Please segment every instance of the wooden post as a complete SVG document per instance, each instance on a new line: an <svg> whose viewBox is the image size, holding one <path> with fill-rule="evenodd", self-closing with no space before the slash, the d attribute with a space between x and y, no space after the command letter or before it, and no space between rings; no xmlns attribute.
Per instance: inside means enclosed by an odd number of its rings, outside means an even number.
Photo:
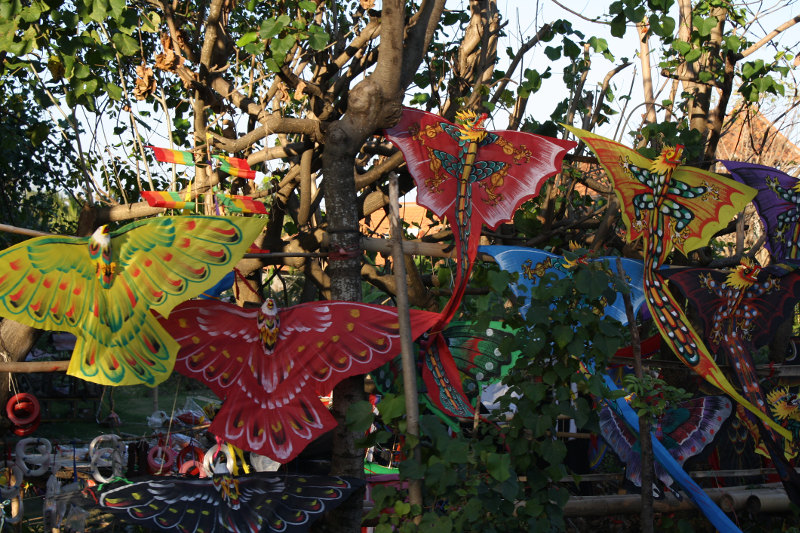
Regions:
<svg viewBox="0 0 800 533"><path fill-rule="evenodd" d="M652 488L654 480L654 468L649 415L639 416L639 434L641 449L641 531L645 533L653 533L654 523L653 493ZM636 377L641 380L643 377L640 338L629 293L622 294L631 335L631 341L634 363L634 369ZM622 265L621 258L617 257L616 264L618 276L622 280L627 279Z"/></svg>
<svg viewBox="0 0 800 533"><path fill-rule="evenodd" d="M0 363L0 372L15 373L27 373L50 372L64 372L68 369L69 361L11 361Z"/></svg>
<svg viewBox="0 0 800 533"><path fill-rule="evenodd" d="M396 296L398 315L406 413L407 434L419 437L419 412L416 370L413 341L411 331L403 241L399 213L399 191L397 175L393 172L389 174L389 199L390 213L391 243L394 273L397 287ZM408 481L409 503L422 509L422 489L421 480L414 479ZM421 460L420 449L416 447L408 459L419 464ZM418 525L421 519L421 515L417 515L413 519Z"/></svg>

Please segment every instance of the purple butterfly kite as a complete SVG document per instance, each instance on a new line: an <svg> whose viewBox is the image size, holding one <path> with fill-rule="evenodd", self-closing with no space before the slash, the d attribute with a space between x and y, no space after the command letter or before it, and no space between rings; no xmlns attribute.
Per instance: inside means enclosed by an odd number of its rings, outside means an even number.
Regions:
<svg viewBox="0 0 800 533"><path fill-rule="evenodd" d="M800 180L774 168L757 164L721 160L734 179L754 188L758 191L753 201L768 237L766 246L776 261L800 262Z"/></svg>

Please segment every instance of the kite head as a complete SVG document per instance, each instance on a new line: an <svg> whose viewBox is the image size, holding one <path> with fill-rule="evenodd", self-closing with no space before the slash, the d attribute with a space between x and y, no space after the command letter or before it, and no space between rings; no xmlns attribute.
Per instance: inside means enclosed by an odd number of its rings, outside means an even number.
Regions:
<svg viewBox="0 0 800 533"><path fill-rule="evenodd" d="M108 225L102 225L96 229L90 237L90 243L93 243L102 250L108 249L110 247L111 241L110 231Z"/></svg>
<svg viewBox="0 0 800 533"><path fill-rule="evenodd" d="M658 157L653 160L650 170L654 173L661 174L674 170L681 162L681 159L684 147L683 145L677 145L674 147L664 147Z"/></svg>
<svg viewBox="0 0 800 533"><path fill-rule="evenodd" d="M726 283L729 287L733 287L737 289L744 289L753 285L757 280L758 275L762 267L757 263L748 258L742 258L740 265L734 271L730 273L726 279Z"/></svg>
<svg viewBox="0 0 800 533"><path fill-rule="evenodd" d="M778 421L791 420L800 421L800 399L797 394L791 391L785 386L774 388L767 396L767 400L770 405L770 409Z"/></svg>
<svg viewBox="0 0 800 533"><path fill-rule="evenodd" d="M569 269L573 269L579 265L588 265L589 256L588 254L584 254L579 256L574 260L567 259L566 256L563 260L565 266ZM571 252L575 252L583 247L576 242L571 239L568 243L568 247Z"/></svg>
<svg viewBox="0 0 800 533"><path fill-rule="evenodd" d="M220 495L221 499L229 505L231 509L239 509L241 493L239 488L239 484L238 480L227 472L227 468L223 463L221 467L215 465L212 479L212 483Z"/></svg>
<svg viewBox="0 0 800 533"><path fill-rule="evenodd" d="M478 116L473 110L466 109L456 113L456 123L460 130L460 138L465 141L478 142L484 139L487 134L483 125L488 116L485 112Z"/></svg>
<svg viewBox="0 0 800 533"><path fill-rule="evenodd" d="M116 263L112 262L111 258L112 254L111 249L111 238L109 229L107 225L102 225L96 229L90 237L88 246L90 258L95 261L96 274L103 288L107 289L111 287L116 269Z"/></svg>
<svg viewBox="0 0 800 533"><path fill-rule="evenodd" d="M263 349L267 353L272 353L277 343L279 331L279 323L278 308L275 301L271 298L267 298L261 306L257 315L257 323L259 334Z"/></svg>

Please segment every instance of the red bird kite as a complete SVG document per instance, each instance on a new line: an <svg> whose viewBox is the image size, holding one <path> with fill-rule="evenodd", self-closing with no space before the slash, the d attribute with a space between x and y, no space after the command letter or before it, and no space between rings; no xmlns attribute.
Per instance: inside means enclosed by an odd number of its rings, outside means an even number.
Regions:
<svg viewBox="0 0 800 533"><path fill-rule="evenodd" d="M232 304L209 300L188 301L176 308L168 319L160 319L163 326L181 345L175 366L176 371L206 383L224 402L209 429L212 433L242 449L253 451L283 463L290 461L311 441L335 426L335 421L318 397L327 394L344 378L369 372L387 362L399 352L399 326L396 308L361 303L329 301L305 303L279 310L272 299L267 299L259 309L244 309ZM412 334L417 339L439 318L437 313L411 310Z"/></svg>

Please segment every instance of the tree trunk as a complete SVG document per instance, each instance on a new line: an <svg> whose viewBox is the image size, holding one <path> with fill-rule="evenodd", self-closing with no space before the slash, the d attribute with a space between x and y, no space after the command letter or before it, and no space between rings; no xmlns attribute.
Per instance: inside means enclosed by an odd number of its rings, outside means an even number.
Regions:
<svg viewBox="0 0 800 533"><path fill-rule="evenodd" d="M327 214L327 227L330 238L329 269L332 299L358 302L361 298L361 254L358 205L355 187L355 159L366 139L380 129L395 124L401 117L402 89L413 77L406 74L415 72L428 45L444 6L443 0L425 1L411 19L404 51L405 17L405 2L401 0L383 0L379 60L374 72L351 90L348 96L346 114L341 120L331 123L325 133L322 167L325 184L325 198ZM334 389L332 413L338 424L333 433L332 458L332 474L363 477L363 451L355 446L355 441L362 435L346 430L345 415L350 403L364 398L363 379L357 376L343 381ZM326 531L358 533L363 510L363 494L357 494L332 513L325 526Z"/></svg>
<svg viewBox="0 0 800 533"><path fill-rule="evenodd" d="M0 324L0 347L3 359L14 362L22 361L29 352L41 334L41 330L36 329L22 324L9 319L4 319ZM0 373L0 407L4 408L10 394L10 382L13 375L5 373ZM3 417L4 424L8 422L7 418Z"/></svg>

